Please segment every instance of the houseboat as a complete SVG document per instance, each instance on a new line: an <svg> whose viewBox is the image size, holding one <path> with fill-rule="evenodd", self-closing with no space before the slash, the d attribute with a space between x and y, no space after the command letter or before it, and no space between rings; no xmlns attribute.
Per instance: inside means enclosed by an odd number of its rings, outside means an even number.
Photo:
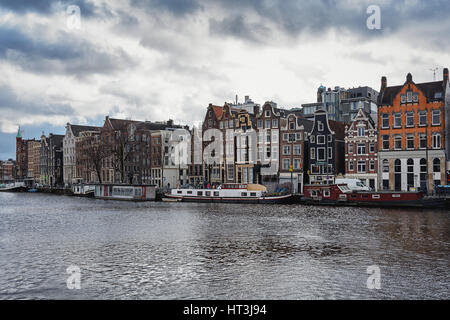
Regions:
<svg viewBox="0 0 450 320"><path fill-rule="evenodd" d="M93 198L95 194L95 185L83 184L73 184L71 190L72 188L72 193L74 196L83 197L88 197Z"/></svg>
<svg viewBox="0 0 450 320"><path fill-rule="evenodd" d="M0 187L0 192L25 192L29 189L26 186L24 182L12 182L14 183L5 184L1 184Z"/></svg>
<svg viewBox="0 0 450 320"><path fill-rule="evenodd" d="M103 184L101 185L95 185L95 190L94 195L96 199L114 200L137 201L154 201L156 198L156 185L119 185Z"/></svg>
<svg viewBox="0 0 450 320"><path fill-rule="evenodd" d="M345 184L334 184L330 185L304 185L304 196L301 201L306 204L333 205L360 206L387 207L436 207L445 205L445 201L438 199L425 198L423 192L406 192L384 191L375 192L373 191L353 191Z"/></svg>
<svg viewBox="0 0 450 320"><path fill-rule="evenodd" d="M274 204L293 203L293 195L289 194L283 195L268 195L266 186L255 184L243 184L229 183L227 184L223 184L216 189L172 189L170 194L165 195L166 198L186 202L206 202L229 203L241 203L264 204Z"/></svg>

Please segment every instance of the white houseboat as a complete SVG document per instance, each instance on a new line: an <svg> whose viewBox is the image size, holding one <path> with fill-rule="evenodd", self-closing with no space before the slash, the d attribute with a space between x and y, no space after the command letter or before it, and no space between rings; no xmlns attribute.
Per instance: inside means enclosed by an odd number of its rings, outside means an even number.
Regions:
<svg viewBox="0 0 450 320"><path fill-rule="evenodd" d="M113 185L104 184L100 185L95 185L95 198L99 199L116 200L141 201L154 201L156 198L156 185Z"/></svg>
<svg viewBox="0 0 450 320"><path fill-rule="evenodd" d="M172 189L170 194L164 196L170 199L175 199L179 201L194 202L211 202L234 203L290 203L294 200L292 194L282 195L267 195L267 189L265 186L256 184L241 184L230 183L221 185L218 189Z"/></svg>
<svg viewBox="0 0 450 320"><path fill-rule="evenodd" d="M83 184L75 184L73 185L72 186L72 192L74 196L85 197L94 197L95 191L95 185Z"/></svg>

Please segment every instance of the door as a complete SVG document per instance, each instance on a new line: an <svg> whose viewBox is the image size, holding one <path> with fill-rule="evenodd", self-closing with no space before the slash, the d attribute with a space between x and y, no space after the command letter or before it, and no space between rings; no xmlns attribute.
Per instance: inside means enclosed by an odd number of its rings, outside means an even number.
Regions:
<svg viewBox="0 0 450 320"><path fill-rule="evenodd" d="M396 172L395 177L395 191L401 191L401 185L402 183L401 174L397 174Z"/></svg>

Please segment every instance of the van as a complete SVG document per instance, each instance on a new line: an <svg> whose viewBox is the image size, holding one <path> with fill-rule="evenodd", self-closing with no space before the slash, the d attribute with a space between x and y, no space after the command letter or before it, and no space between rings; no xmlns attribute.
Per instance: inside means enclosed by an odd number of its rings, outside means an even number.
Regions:
<svg viewBox="0 0 450 320"><path fill-rule="evenodd" d="M353 191L371 191L371 188L365 185L361 180L357 179L351 179L341 178L337 178L335 181L336 184L346 184L350 190L351 189Z"/></svg>

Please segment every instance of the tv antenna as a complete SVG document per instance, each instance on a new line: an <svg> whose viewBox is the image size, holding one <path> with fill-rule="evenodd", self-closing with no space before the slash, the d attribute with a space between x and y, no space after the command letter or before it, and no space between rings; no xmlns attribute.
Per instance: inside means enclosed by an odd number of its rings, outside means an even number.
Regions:
<svg viewBox="0 0 450 320"><path fill-rule="evenodd" d="M436 71L440 68L436 67L437 68L433 68L429 70L433 72L433 78L434 80L432 81L436 81Z"/></svg>

